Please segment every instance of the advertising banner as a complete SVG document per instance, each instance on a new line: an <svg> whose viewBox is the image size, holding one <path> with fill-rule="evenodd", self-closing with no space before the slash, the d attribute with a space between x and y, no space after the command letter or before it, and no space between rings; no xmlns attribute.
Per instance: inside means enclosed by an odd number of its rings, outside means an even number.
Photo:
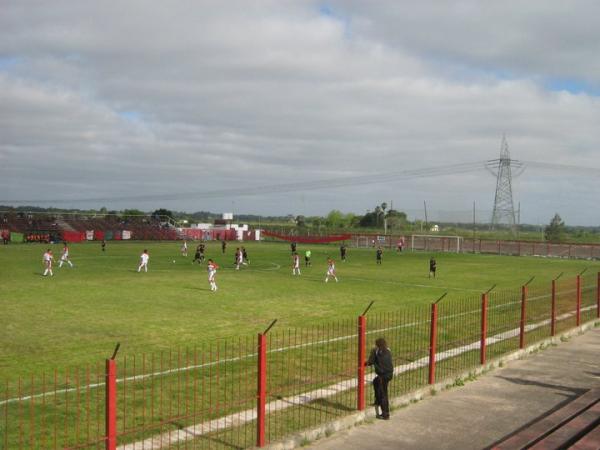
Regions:
<svg viewBox="0 0 600 450"><path fill-rule="evenodd" d="M94 239L94 231L92 230L86 230L86 240L90 240L90 241Z"/></svg>
<svg viewBox="0 0 600 450"><path fill-rule="evenodd" d="M62 239L67 242L80 242L86 238L86 237L85 233L77 231L63 231L62 234Z"/></svg>

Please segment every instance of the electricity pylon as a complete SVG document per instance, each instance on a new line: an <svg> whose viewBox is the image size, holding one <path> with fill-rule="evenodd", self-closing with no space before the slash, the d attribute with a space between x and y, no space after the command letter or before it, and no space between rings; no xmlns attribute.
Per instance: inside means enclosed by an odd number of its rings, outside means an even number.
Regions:
<svg viewBox="0 0 600 450"><path fill-rule="evenodd" d="M503 135L500 155L499 159L490 160L486 163L486 167L491 173L497 177L496 190L495 195L493 212L491 222L491 230L494 230L496 226L504 224L514 233L516 232L516 225L515 210L513 201L512 184L512 178L521 174L524 169L524 164L517 160L511 159L505 134Z"/></svg>

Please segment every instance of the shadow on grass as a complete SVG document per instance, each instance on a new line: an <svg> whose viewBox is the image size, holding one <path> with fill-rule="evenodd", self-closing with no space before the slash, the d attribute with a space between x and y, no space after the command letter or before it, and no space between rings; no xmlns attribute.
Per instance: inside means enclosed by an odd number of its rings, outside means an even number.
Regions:
<svg viewBox="0 0 600 450"><path fill-rule="evenodd" d="M211 291L211 289L207 287L188 286L186 286L182 288L186 290L197 291Z"/></svg>
<svg viewBox="0 0 600 450"><path fill-rule="evenodd" d="M324 398L320 398L306 403L299 404L295 402L289 401L279 396L278 395L277 399L285 402L292 406L295 406L300 408L309 409L314 411L326 413L330 413L332 408L333 409L340 411L348 412L355 411L355 408L348 406L338 402L328 400Z"/></svg>

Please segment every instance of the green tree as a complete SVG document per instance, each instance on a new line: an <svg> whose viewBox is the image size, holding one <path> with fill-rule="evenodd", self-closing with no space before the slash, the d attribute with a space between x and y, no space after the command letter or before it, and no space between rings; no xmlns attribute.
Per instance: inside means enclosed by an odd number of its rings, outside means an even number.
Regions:
<svg viewBox="0 0 600 450"><path fill-rule="evenodd" d="M557 212L552 219L549 225L545 227L544 232L544 236L547 241L552 242L562 242L565 237L565 225L563 220Z"/></svg>
<svg viewBox="0 0 600 450"><path fill-rule="evenodd" d="M345 216L341 211L337 210L334 210L330 211L326 218L326 223L328 227L337 228L341 228L344 226L345 222Z"/></svg>
<svg viewBox="0 0 600 450"><path fill-rule="evenodd" d="M145 213L144 212L137 209L126 209L122 211L122 214L125 216L136 216L145 215Z"/></svg>
<svg viewBox="0 0 600 450"><path fill-rule="evenodd" d="M364 227L375 227L377 224L378 216L376 212L368 212L360 219L359 224L359 226Z"/></svg>
<svg viewBox="0 0 600 450"><path fill-rule="evenodd" d="M321 227L323 224L323 220L321 217L317 216L311 219L311 223L313 228L317 228L318 231L320 231Z"/></svg>
<svg viewBox="0 0 600 450"><path fill-rule="evenodd" d="M344 222L346 227L351 227L356 226L357 222L358 224L357 216L353 213L347 213L344 218Z"/></svg>

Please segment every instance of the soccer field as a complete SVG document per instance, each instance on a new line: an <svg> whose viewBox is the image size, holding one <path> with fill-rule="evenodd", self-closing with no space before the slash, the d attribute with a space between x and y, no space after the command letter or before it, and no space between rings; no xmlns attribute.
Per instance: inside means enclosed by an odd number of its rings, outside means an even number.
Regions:
<svg viewBox="0 0 600 450"><path fill-rule="evenodd" d="M110 242L103 253L98 243L73 244L69 247L74 267L55 265L53 277L43 277L42 255L47 247L40 245L12 245L0 247L0 299L2 306L2 325L0 329L0 378L9 378L69 366L94 363L110 356L116 343L120 341L122 354L137 354L193 345L223 337L253 334L263 331L273 319L278 319L277 327L299 327L359 316L371 300L375 301L372 312L395 311L406 305L430 303L448 291L447 299L476 295L496 284L498 289L518 287L535 275L535 283L547 283L562 272L567 276L573 276L585 269L594 277L600 266L597 261L590 261L478 255L436 254L438 273L437 279L428 279L429 253L399 253L389 250L384 252L382 265L375 265L375 249L349 249L347 263L340 262L338 246L299 245L298 250L302 257L302 276L292 277L290 246L286 243L247 243L250 265L236 272L233 263L236 243L230 243L223 255L219 243L208 243L206 255L221 265L217 275L218 292L211 292L207 281L206 264L192 264L195 244L191 243L188 257L180 256L180 242ZM328 255L335 259L339 282L324 283ZM148 273L137 273L139 255L147 247L150 257ZM305 267L303 254L308 247L312 250L312 267ZM52 245L55 259L59 260L61 245Z"/></svg>

